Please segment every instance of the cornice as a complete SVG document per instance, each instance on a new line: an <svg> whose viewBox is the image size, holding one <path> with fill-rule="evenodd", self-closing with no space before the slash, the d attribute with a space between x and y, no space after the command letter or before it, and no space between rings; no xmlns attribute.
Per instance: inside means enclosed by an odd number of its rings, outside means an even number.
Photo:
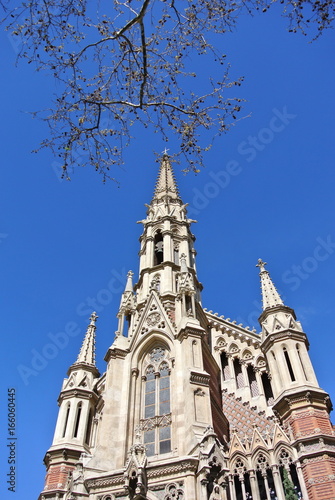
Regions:
<svg viewBox="0 0 335 500"><path fill-rule="evenodd" d="M74 371L81 370L90 372L93 374L94 378L96 378L100 377L100 373L96 366L82 362L76 362L71 365L68 370L67 374L68 376Z"/></svg>
<svg viewBox="0 0 335 500"><path fill-rule="evenodd" d="M281 341L290 339L299 341L303 341L306 345L307 349L309 348L309 344L307 336L304 332L300 332L296 330L290 329L285 329L284 331L276 332L271 333L267 335L261 344L261 347L265 352L272 347L272 345L278 341L282 342Z"/></svg>
<svg viewBox="0 0 335 500"><path fill-rule="evenodd" d="M314 409L324 409L329 413L332 409L332 404L328 394L320 388L307 387L303 389L292 389L289 391L285 391L275 400L273 407L273 411L278 413L282 419L286 419L291 415L293 411L298 411L310 406L314 406Z"/></svg>
<svg viewBox="0 0 335 500"><path fill-rule="evenodd" d="M176 338L180 341L181 341L189 337L202 338L205 334L205 332L200 325L197 329L197 327L193 327L187 326L181 330L180 331L176 336Z"/></svg>
<svg viewBox="0 0 335 500"><path fill-rule="evenodd" d="M195 459L189 458L185 458L185 459L176 463L170 464L164 464L157 466L150 467L150 464L147 468L147 478L152 479L164 476L176 475L183 474L186 472L190 472L194 473L197 471L199 460L194 458Z"/></svg>
<svg viewBox="0 0 335 500"><path fill-rule="evenodd" d="M296 320L296 316L295 311L291 308L285 305L281 304L282 305L277 305L272 307L268 307L264 310L263 311L259 317L258 320L260 324L271 314L281 312L287 313L291 314L294 319L295 320Z"/></svg>
<svg viewBox="0 0 335 500"><path fill-rule="evenodd" d="M105 361L108 362L112 359L117 359L115 358L121 359L125 359L128 353L130 352L129 349L126 349L126 350L114 347L110 347L107 352L104 358Z"/></svg>
<svg viewBox="0 0 335 500"><path fill-rule="evenodd" d="M190 382L195 384L204 386L209 387L210 381L210 375L206 373L202 372L199 372L191 371L190 376Z"/></svg>
<svg viewBox="0 0 335 500"><path fill-rule="evenodd" d="M93 390L85 389L80 387L76 387L68 390L66 389L62 391L61 392L58 398L58 403L60 404L63 400L68 399L73 397L76 398L80 398L88 400L92 400L95 404L99 398L99 394L98 396Z"/></svg>

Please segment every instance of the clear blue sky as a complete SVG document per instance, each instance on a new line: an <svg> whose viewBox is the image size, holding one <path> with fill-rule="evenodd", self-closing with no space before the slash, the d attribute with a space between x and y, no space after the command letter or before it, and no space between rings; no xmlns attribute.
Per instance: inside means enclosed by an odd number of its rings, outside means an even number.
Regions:
<svg viewBox="0 0 335 500"><path fill-rule="evenodd" d="M26 112L48 107L53 89L53 80L23 63L15 67L15 49L6 33L1 33L2 57L1 88L2 128L1 209L0 213L2 369L1 392L1 498L35 500L43 486L45 470L41 460L51 443L57 414L57 398L69 365L75 361L94 301L99 316L97 335L97 362L101 373L105 370L104 355L112 341L116 325L116 315L126 272L131 268L137 277L140 226L135 223L146 215L144 204L150 202L158 169L153 151L162 151L165 146L151 130L134 130L135 142L125 154L126 165L114 173L121 183L103 185L98 175L79 167L70 182L60 181L54 158L46 150L38 155L30 153L45 136L46 128ZM304 36L287 34L286 23L271 8L269 13L241 20L235 33L221 37L220 44L232 66L233 76L246 76L238 95L247 99L243 112L252 116L241 121L227 135L216 140L206 160L206 169L198 175L184 175L179 171L186 165L174 166L183 201L190 203L190 216L199 222L192 227L196 237L198 275L204 285L203 306L257 329L260 297L258 270L255 266L259 257L268 262L268 268L287 305L294 308L310 340L310 353L320 385L335 400L334 369L335 230L334 225L334 127L335 105L334 32L330 31L311 45ZM3 438L8 436L5 418L7 390L14 386L17 395L18 479L16 493L6 492L7 452ZM55 347L55 334L72 328L76 333L62 349ZM18 370L19 365L32 369L35 356L43 356L37 371L23 379ZM168 146L172 154L177 146L172 142Z"/></svg>

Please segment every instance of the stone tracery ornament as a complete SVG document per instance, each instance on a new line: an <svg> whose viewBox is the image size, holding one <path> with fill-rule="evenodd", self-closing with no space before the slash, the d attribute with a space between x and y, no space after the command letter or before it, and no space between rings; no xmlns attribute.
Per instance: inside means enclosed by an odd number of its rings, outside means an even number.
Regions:
<svg viewBox="0 0 335 500"><path fill-rule="evenodd" d="M150 354L150 360L154 362L158 362L164 358L165 356L165 349L161 348L162 347L157 347L152 350ZM153 314L157 314L159 313L155 313Z"/></svg>
<svg viewBox="0 0 335 500"><path fill-rule="evenodd" d="M164 500L183 500L184 498L184 494L183 489L179 487L176 483L172 483L166 486L166 493L164 497Z"/></svg>
<svg viewBox="0 0 335 500"><path fill-rule="evenodd" d="M289 468L290 464L292 461L292 459L287 451L288 450L282 449L279 455L279 464L284 466L287 470Z"/></svg>
<svg viewBox="0 0 335 500"><path fill-rule="evenodd" d="M146 321L149 326L154 326L160 321L161 317L161 315L157 312L153 312L147 317Z"/></svg>
<svg viewBox="0 0 335 500"><path fill-rule="evenodd" d="M261 453L258 455L257 462L257 466L256 468L261 472L263 476L266 476L267 472L268 467L269 469L269 464L267 460L267 459L263 453Z"/></svg>
<svg viewBox="0 0 335 500"><path fill-rule="evenodd" d="M245 472L246 472L246 467L244 463L241 458L237 458L235 465L234 473L238 475L239 477L243 477Z"/></svg>

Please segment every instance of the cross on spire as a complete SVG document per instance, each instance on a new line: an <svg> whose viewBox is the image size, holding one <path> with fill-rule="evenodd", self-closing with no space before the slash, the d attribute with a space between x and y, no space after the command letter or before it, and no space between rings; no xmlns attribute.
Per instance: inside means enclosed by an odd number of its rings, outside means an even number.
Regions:
<svg viewBox="0 0 335 500"><path fill-rule="evenodd" d="M266 271L265 266L266 265L268 264L261 259L258 259L258 264L257 262L256 267L259 267L260 268L260 272L262 272Z"/></svg>

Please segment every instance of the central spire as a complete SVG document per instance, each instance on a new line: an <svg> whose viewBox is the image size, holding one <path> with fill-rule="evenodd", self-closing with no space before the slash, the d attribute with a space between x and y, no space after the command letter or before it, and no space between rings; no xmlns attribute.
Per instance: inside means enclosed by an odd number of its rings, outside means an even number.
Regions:
<svg viewBox="0 0 335 500"><path fill-rule="evenodd" d="M171 165L169 157L165 152L161 161L158 177L155 188L153 199L156 200L160 200L168 196L171 198L180 200L179 192L177 186L173 171Z"/></svg>

